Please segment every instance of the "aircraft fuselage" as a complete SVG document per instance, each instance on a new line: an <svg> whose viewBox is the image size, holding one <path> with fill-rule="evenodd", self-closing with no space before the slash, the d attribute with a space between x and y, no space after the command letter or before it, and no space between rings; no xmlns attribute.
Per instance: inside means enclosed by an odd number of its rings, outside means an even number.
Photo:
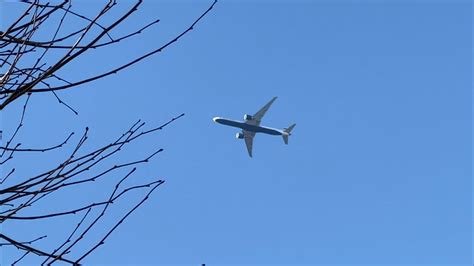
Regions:
<svg viewBox="0 0 474 266"><path fill-rule="evenodd" d="M221 124L230 126L240 128L247 131L258 133L263 133L273 135L283 135L283 131L276 129L267 127L254 125L243 122L219 117L215 117L213 120L218 123Z"/></svg>

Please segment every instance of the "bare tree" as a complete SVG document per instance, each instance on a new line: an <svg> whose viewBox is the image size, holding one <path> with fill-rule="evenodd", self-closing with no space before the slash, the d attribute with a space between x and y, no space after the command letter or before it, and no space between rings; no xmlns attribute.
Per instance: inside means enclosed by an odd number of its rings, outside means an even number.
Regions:
<svg viewBox="0 0 474 266"><path fill-rule="evenodd" d="M185 29L174 37L152 50L101 73L76 80L67 80L63 75L83 54L97 52L141 34L158 23L157 19L122 36L114 36L114 29L131 20L133 14L140 10L143 1L138 1L125 9L118 15L112 12L118 5L116 1L108 1L99 5L95 15L85 14L75 11L70 0L55 3L35 1L23 1L24 11L7 28L0 31L0 110L6 110L13 102L23 101L19 122L15 129L9 132L3 132L6 139L0 147L0 161L3 171L0 181L0 224L5 225L21 221L32 223L45 220L49 222L68 217L76 221L70 232L62 232L62 239L58 241L49 237L50 232L39 231L29 239L19 239L4 232L0 233L0 248L17 250L18 256L8 263L16 264L26 257L33 257L43 264L58 262L78 264L105 242L124 220L146 201L149 197L164 181L160 179L144 180L138 184L127 182L136 171L137 166L147 163L164 149L157 149L132 161L117 163L121 153L136 140L155 134L184 114L176 116L159 126L147 128L144 122L138 121L109 143L92 149L87 146L90 133L87 127L77 138L73 132L57 144L46 147L23 147L18 137L20 131L25 130L25 119L29 110L29 99L40 93L52 93L59 103L77 115L76 110L61 99L57 91L73 88L108 76L130 67L146 58L161 52L192 30L196 25L216 4L216 0ZM29 166L14 163L17 156L25 154L33 156L49 156L50 152L61 150L64 157L54 167L40 171L32 176L17 175L19 169ZM41 202L54 203L53 199L62 193L75 193L79 195L88 193L99 181L111 185L101 200L87 201L83 197L78 205L72 200L64 210L43 209ZM113 222L104 223L113 203L123 201L126 196L141 190L138 200ZM101 226L103 234L84 248L84 239L98 237L94 230ZM77 30L63 30L73 19L77 26Z"/></svg>

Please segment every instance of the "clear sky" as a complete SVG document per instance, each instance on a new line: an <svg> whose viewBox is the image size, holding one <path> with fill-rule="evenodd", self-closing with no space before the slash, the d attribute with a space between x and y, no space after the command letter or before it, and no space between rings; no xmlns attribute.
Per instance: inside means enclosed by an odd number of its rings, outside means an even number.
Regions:
<svg viewBox="0 0 474 266"><path fill-rule="evenodd" d="M138 119L144 119L151 128L184 111L185 116L158 134L138 142L120 160L141 158L159 147L166 151L139 169L135 178L164 178L167 182L95 252L84 263L89 264L113 264L260 265L335 264L358 265L435 265L471 265L472 184L471 179L472 6L470 1L222 1L192 32L162 53L121 73L61 94L80 114L76 116L60 105L50 93L33 97L22 137L24 145L39 146L43 143L56 143L71 131L80 132L86 125L92 129L89 149L110 141ZM157 18L162 19L157 27L108 51L97 50L63 72L68 78L83 77L153 49L188 26L212 1L149 1L131 23L113 33L117 36ZM296 123L289 145L284 145L281 137L257 135L254 142L254 158L249 158L243 141L235 139L236 129L216 124L211 120L215 115L241 120L244 114L253 114L274 96L279 96L261 124L281 128ZM17 122L21 101L2 113L5 137ZM99 185L92 191L63 195L56 202L58 210L72 198L85 198L104 193ZM71 231L77 218L39 223L37 227ZM3 225L3 232L22 236L38 230L23 224ZM44 166L48 159L23 159L29 170ZM75 6L86 11L95 5L76 1ZM60 158L63 153L53 153L52 158ZM10 253L6 251L3 255L6 261ZM10 2L2 7L14 8Z"/></svg>

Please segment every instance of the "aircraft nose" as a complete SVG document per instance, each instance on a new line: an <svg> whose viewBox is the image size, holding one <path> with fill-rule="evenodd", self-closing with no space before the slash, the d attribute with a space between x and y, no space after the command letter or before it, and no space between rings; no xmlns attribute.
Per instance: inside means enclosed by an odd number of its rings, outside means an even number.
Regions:
<svg viewBox="0 0 474 266"><path fill-rule="evenodd" d="M213 120L214 122L218 122L216 121L220 118L218 117L214 117Z"/></svg>

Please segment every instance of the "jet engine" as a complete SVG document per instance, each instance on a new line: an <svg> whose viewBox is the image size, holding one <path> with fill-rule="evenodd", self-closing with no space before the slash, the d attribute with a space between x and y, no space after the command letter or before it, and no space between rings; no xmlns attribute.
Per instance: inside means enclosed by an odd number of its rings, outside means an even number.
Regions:
<svg viewBox="0 0 474 266"><path fill-rule="evenodd" d="M251 120L254 118L250 115L246 114L244 116L244 120L247 121Z"/></svg>
<svg viewBox="0 0 474 266"><path fill-rule="evenodd" d="M244 137L244 135L243 134L239 132L239 133L236 134L236 138L239 139L243 139Z"/></svg>

